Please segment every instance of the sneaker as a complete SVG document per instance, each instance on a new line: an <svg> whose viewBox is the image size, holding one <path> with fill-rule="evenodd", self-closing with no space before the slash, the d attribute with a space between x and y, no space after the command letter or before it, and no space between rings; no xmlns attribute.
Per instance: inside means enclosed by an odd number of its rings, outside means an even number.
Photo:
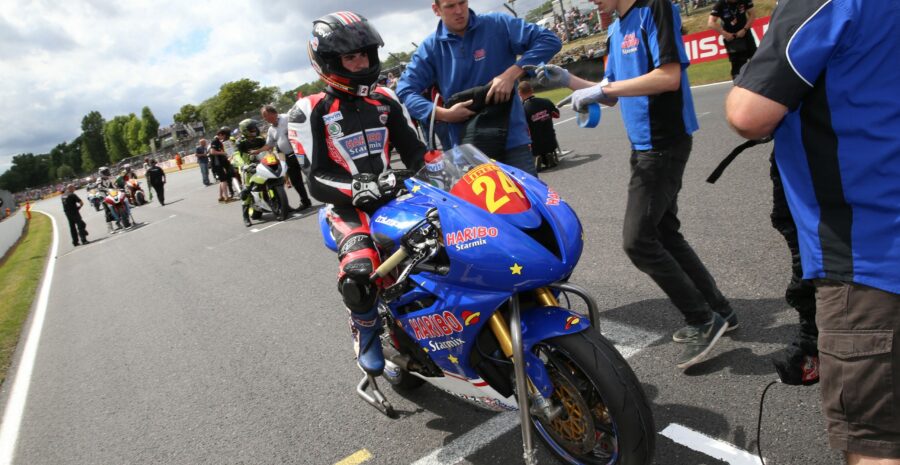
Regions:
<svg viewBox="0 0 900 465"><path fill-rule="evenodd" d="M690 329L684 350L676 362L676 366L681 369L686 369L704 360L715 344L727 329L728 325L724 318L717 313L713 312L713 319L707 324L696 326L689 326Z"/></svg>
<svg viewBox="0 0 900 465"><path fill-rule="evenodd" d="M724 306L724 308L714 311L723 317L728 324L726 332L730 332L738 328L739 322L736 313L730 305ZM672 340L677 343L685 343L689 341L689 336L693 331L692 326L686 326L674 332L672 336Z"/></svg>

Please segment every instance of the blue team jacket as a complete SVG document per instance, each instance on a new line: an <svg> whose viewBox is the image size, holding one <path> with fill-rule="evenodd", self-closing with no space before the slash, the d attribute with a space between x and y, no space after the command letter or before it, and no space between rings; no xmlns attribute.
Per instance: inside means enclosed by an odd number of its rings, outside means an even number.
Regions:
<svg viewBox="0 0 900 465"><path fill-rule="evenodd" d="M538 64L549 61L561 48L561 42L551 31L505 14L493 13L478 15L470 9L467 30L463 37L450 33L440 21L436 30L421 43L401 77L397 87L398 96L414 118L420 120L428 120L434 104L420 94L435 84L445 99L460 91L487 84L513 64L521 66ZM528 132L521 100L513 95L506 149L514 148L531 142ZM458 143L461 128L461 124L450 124L450 137L454 144Z"/></svg>

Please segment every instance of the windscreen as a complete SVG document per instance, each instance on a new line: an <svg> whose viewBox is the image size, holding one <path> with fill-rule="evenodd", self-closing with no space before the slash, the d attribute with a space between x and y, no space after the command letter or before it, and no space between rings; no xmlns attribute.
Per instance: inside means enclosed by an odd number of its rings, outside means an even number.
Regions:
<svg viewBox="0 0 900 465"><path fill-rule="evenodd" d="M456 196L491 213L506 214L520 213L530 209L530 204L521 185L475 147L467 144L452 149L442 153L434 151L426 155L426 165L415 175L417 179Z"/></svg>

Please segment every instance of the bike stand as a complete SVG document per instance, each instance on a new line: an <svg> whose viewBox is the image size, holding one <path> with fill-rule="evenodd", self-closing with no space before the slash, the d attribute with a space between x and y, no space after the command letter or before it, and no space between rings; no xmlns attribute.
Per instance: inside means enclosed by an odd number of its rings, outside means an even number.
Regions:
<svg viewBox="0 0 900 465"><path fill-rule="evenodd" d="M369 404L390 418L394 419L398 417L397 413L379 389L375 380L371 374L366 373L358 385L356 391L359 396ZM367 392L368 386L371 386L372 395Z"/></svg>

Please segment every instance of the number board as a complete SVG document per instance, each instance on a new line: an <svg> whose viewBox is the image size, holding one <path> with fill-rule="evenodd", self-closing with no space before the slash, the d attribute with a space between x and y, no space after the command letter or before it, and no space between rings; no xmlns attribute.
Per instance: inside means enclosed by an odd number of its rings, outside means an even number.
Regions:
<svg viewBox="0 0 900 465"><path fill-rule="evenodd" d="M490 213L509 214L521 213L530 209L530 204L520 185L503 172L497 165L487 163L475 167L463 176L450 191L454 195L482 208Z"/></svg>

